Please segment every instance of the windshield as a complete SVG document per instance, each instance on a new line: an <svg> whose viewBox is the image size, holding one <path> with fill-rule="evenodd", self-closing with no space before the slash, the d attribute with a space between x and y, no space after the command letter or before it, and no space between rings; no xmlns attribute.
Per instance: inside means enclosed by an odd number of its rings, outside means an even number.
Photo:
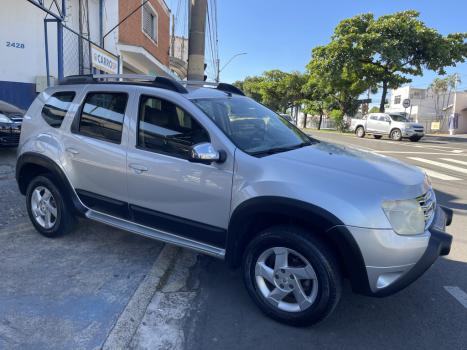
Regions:
<svg viewBox="0 0 467 350"><path fill-rule="evenodd" d="M391 117L393 121L402 122L408 122L408 121L404 116L396 114L391 114L390 117Z"/></svg>
<svg viewBox="0 0 467 350"><path fill-rule="evenodd" d="M234 143L238 147L249 154L272 153L289 150L311 144L312 140L284 118L273 112L262 105L249 98L240 96L231 96L231 97L208 99L197 99L192 101L212 119L218 126Z"/></svg>

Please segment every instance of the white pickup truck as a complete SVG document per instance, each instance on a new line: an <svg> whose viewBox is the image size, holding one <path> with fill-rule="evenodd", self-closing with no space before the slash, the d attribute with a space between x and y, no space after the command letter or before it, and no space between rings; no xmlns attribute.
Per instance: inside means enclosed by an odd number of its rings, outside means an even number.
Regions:
<svg viewBox="0 0 467 350"><path fill-rule="evenodd" d="M361 138L368 134L372 134L374 138L379 139L385 134L395 141L399 141L403 138L407 138L414 142L419 141L424 135L424 127L420 124L411 122L404 116L399 114L377 113L371 113L361 119L352 119L351 121L350 130L355 132L356 136Z"/></svg>

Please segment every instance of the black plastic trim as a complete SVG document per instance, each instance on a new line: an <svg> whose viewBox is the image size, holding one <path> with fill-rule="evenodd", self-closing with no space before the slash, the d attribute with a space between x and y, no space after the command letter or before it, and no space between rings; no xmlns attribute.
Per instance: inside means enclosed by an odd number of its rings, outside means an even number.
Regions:
<svg viewBox="0 0 467 350"><path fill-rule="evenodd" d="M89 208L96 211L108 214L124 219L129 219L130 217L128 203L98 194L80 189L75 189L81 201Z"/></svg>
<svg viewBox="0 0 467 350"><path fill-rule="evenodd" d="M24 171L25 167L31 165L35 165L44 168L48 172L52 174L57 181L57 185L66 193L78 215L84 215L87 209L80 201L73 189L66 176L59 166L51 159L44 155L32 152L26 152L18 158L16 166L16 179L21 193L25 196L28 184L26 177L32 179L36 175Z"/></svg>
<svg viewBox="0 0 467 350"><path fill-rule="evenodd" d="M225 83L220 83L217 85L217 89L222 91L239 95L244 96L245 96L244 92L240 89L233 85Z"/></svg>
<svg viewBox="0 0 467 350"><path fill-rule="evenodd" d="M217 227L176 216L169 214L163 213L131 204L130 205L130 209L134 223L135 222L142 225L174 234L221 248L224 248L227 234L227 230Z"/></svg>
<svg viewBox="0 0 467 350"><path fill-rule="evenodd" d="M319 207L306 202L283 197L265 196L248 200L238 206L233 213L230 222L227 236L226 255L226 263L233 268L240 265L246 238L249 234L249 225L257 216L262 214L287 216L292 224L299 222L314 228L318 227L318 232L313 232L332 244L338 251L336 252L341 259L355 292L364 293L369 290L368 278L363 257L359 247L349 230L344 225L335 215Z"/></svg>

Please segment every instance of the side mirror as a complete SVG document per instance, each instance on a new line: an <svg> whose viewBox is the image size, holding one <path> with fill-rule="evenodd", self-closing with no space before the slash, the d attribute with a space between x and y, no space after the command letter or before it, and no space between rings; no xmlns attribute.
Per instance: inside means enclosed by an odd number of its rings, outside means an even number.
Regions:
<svg viewBox="0 0 467 350"><path fill-rule="evenodd" d="M210 164L214 162L221 163L225 161L226 157L226 153L223 151L216 151L213 147L211 143L199 143L201 144L194 145L191 150L191 154L189 160L190 161L196 163Z"/></svg>

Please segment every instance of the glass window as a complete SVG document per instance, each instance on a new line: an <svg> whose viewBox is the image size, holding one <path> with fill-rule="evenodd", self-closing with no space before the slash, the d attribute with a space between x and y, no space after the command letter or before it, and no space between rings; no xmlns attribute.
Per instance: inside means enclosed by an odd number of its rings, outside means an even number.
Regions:
<svg viewBox="0 0 467 350"><path fill-rule="evenodd" d="M217 125L233 142L237 147L250 154L254 155L269 154L286 151L296 148L310 145L313 141L292 124L282 117L260 104L249 98L235 95L223 98L216 98L196 99L192 101L212 119Z"/></svg>
<svg viewBox="0 0 467 350"><path fill-rule="evenodd" d="M377 119L380 121L384 122L388 121L387 117L383 116L381 116Z"/></svg>
<svg viewBox="0 0 467 350"><path fill-rule="evenodd" d="M82 109L79 125L79 133L91 137L96 138L115 143L121 143L122 129L125 111L128 98L127 94L123 93L90 93L87 96Z"/></svg>
<svg viewBox="0 0 467 350"><path fill-rule="evenodd" d="M394 100L394 104L397 105L401 103L401 95L396 95L398 96L395 96Z"/></svg>
<svg viewBox="0 0 467 350"><path fill-rule="evenodd" d="M376 116L371 116L370 119L373 120L378 120L378 117Z"/></svg>
<svg viewBox="0 0 467 350"><path fill-rule="evenodd" d="M42 110L42 116L45 121L51 126L55 128L59 128L62 123L64 118L70 107L71 103L76 95L75 92L57 92L50 97L47 101Z"/></svg>
<svg viewBox="0 0 467 350"><path fill-rule="evenodd" d="M148 35L155 41L157 42L157 16L152 9L147 3L143 8L143 31Z"/></svg>
<svg viewBox="0 0 467 350"><path fill-rule="evenodd" d="M177 157L188 159L191 151L191 147L199 143L210 142L209 134L193 117L171 102L154 97L142 96L140 101L137 146L144 149Z"/></svg>

